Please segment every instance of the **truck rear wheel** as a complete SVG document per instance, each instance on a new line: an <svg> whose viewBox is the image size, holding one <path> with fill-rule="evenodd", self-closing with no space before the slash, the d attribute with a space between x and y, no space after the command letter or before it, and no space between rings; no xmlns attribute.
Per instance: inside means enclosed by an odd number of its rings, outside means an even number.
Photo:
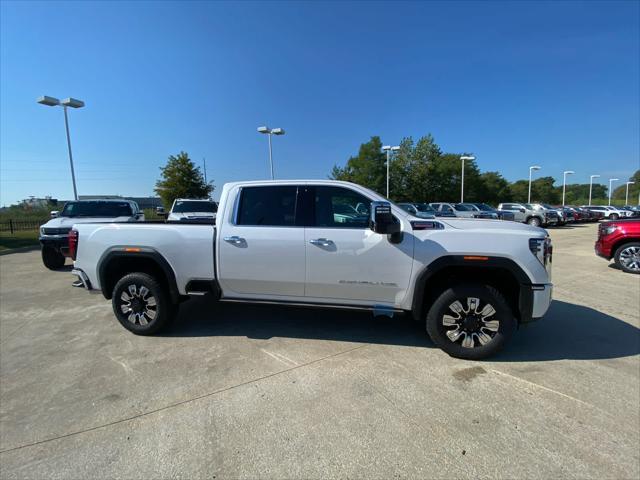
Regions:
<svg viewBox="0 0 640 480"><path fill-rule="evenodd" d="M112 302L114 312L119 322L127 329L137 335L152 335L159 332L170 324L177 312L177 306L173 304L167 291L154 277L145 273L130 273L119 280L113 289Z"/></svg>
<svg viewBox="0 0 640 480"><path fill-rule="evenodd" d="M63 267L65 263L65 257L58 251L52 247L48 246L43 246L41 253L43 262L45 267L51 270L57 270Z"/></svg>
<svg viewBox="0 0 640 480"><path fill-rule="evenodd" d="M515 329L516 321L510 308L504 297L494 287L478 284L464 284L448 288L438 297L429 310L426 319L426 329L433 342L440 348L453 357L474 360L486 358L498 352L507 342Z"/></svg>

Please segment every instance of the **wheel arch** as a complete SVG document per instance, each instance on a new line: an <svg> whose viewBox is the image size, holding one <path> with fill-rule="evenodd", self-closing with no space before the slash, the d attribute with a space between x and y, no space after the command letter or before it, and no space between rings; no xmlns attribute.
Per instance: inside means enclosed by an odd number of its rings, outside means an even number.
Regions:
<svg viewBox="0 0 640 480"><path fill-rule="evenodd" d="M178 303L179 295L175 273L166 259L157 251L151 248L114 246L105 251L98 262L98 276L103 296L107 299L111 299L113 289L120 278L130 273L139 272L150 274L160 282L168 291L173 303Z"/></svg>
<svg viewBox="0 0 640 480"><path fill-rule="evenodd" d="M422 320L426 314L428 308L442 292L450 285L457 282L475 282L493 286L504 295L519 323L526 323L532 320L531 315L533 307L533 293L531 289L532 282L523 269L513 260L503 257L483 257L456 255L449 255L437 259L422 269L416 279L412 304L412 315L415 320Z"/></svg>

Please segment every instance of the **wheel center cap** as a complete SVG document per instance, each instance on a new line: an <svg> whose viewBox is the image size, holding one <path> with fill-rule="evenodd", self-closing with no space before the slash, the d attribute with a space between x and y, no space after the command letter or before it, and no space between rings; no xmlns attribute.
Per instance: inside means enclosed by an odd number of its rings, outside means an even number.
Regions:
<svg viewBox="0 0 640 480"><path fill-rule="evenodd" d="M131 303L131 307L134 312L137 313L141 313L143 310L143 303L138 298L134 298Z"/></svg>
<svg viewBox="0 0 640 480"><path fill-rule="evenodd" d="M464 319L462 323L462 327L467 331L469 332L473 332L478 330L480 326L480 320L479 316L475 315L469 315L464 318Z"/></svg>

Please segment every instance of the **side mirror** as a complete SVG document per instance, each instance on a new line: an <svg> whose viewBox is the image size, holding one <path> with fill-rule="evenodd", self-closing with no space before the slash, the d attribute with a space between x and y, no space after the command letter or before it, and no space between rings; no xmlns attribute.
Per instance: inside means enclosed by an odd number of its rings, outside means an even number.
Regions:
<svg viewBox="0 0 640 480"><path fill-rule="evenodd" d="M518 210L522 213L524 213L527 211L523 208L521 208Z"/></svg>
<svg viewBox="0 0 640 480"><path fill-rule="evenodd" d="M59 211L57 210L52 210L50 213L50 218L57 218L59 215Z"/></svg>
<svg viewBox="0 0 640 480"><path fill-rule="evenodd" d="M378 201L371 202L370 226L371 230L378 234L389 235L400 233L400 221L394 217L391 211L391 206L390 202Z"/></svg>

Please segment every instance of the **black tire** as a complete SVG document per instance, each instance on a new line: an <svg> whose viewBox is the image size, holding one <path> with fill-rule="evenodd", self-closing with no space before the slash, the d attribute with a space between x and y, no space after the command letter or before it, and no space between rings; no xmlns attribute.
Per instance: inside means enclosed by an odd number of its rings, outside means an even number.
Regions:
<svg viewBox="0 0 640 480"><path fill-rule="evenodd" d="M609 220L613 220L614 221L619 219L619 215L614 213L609 215Z"/></svg>
<svg viewBox="0 0 640 480"><path fill-rule="evenodd" d="M529 217L526 222L528 224L532 226L540 227L542 224L541 220L537 217L533 216L534 217Z"/></svg>
<svg viewBox="0 0 640 480"><path fill-rule="evenodd" d="M172 322L177 312L177 306L172 302L169 294L160 282L149 274L143 273L130 273L119 280L113 289L112 304L114 313L120 323L128 330L138 335L153 335L165 328Z"/></svg>
<svg viewBox="0 0 640 480"><path fill-rule="evenodd" d="M479 284L461 284L447 289L439 296L428 311L426 319L426 329L433 342L452 357L474 360L484 359L495 354L507 343L516 327L516 320L507 302L500 292L490 286ZM458 301L467 312L458 313L460 322L456 322L455 311L450 308ZM482 314L488 305L493 307L494 313L483 317L477 310L481 307ZM466 315L470 309L469 299L475 299L479 300L471 315ZM471 342L471 347L462 345L468 337ZM459 334L455 340L451 337ZM482 345L482 341L488 342Z"/></svg>
<svg viewBox="0 0 640 480"><path fill-rule="evenodd" d="M640 274L640 260L634 261L633 258L640 254L640 242L628 242L617 248L614 256L614 260L617 266L625 272L635 274ZM623 259L619 258L623 253Z"/></svg>
<svg viewBox="0 0 640 480"><path fill-rule="evenodd" d="M62 268L65 264L66 258L58 251L52 247L48 246L43 246L41 252L42 259L45 267L51 270L57 270Z"/></svg>

